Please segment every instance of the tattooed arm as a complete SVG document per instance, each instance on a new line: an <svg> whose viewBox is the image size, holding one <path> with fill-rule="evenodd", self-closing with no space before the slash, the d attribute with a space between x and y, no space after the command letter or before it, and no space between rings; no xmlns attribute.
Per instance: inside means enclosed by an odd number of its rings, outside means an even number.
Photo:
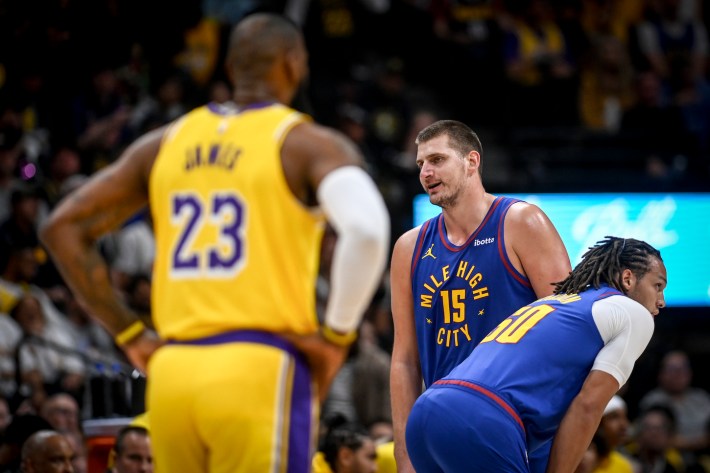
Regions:
<svg viewBox="0 0 710 473"><path fill-rule="evenodd" d="M164 130L163 127L147 134L128 147L117 161L97 173L86 183L64 199L52 213L40 232L40 236L61 274L81 305L115 337L139 320L139 316L127 306L112 286L108 266L99 252L96 243L99 237L116 229L148 203L148 181L151 168L158 151ZM130 360L140 369L144 370L148 357L160 345L154 335L145 330L123 346Z"/></svg>

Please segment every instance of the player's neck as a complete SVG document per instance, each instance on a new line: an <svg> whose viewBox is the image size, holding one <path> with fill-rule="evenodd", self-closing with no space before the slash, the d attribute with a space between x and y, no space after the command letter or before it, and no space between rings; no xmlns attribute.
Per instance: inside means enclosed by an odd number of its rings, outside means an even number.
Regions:
<svg viewBox="0 0 710 473"><path fill-rule="evenodd" d="M248 107L255 104L266 103L282 102L277 94L266 84L253 84L245 84L241 87L236 88L234 92L233 99L234 103L240 108Z"/></svg>
<svg viewBox="0 0 710 473"><path fill-rule="evenodd" d="M479 192L474 192L464 195L453 205L442 210L447 236L450 242L456 245L460 245L466 242L473 232L477 230L488 212L489 209L496 197L487 193L481 188Z"/></svg>

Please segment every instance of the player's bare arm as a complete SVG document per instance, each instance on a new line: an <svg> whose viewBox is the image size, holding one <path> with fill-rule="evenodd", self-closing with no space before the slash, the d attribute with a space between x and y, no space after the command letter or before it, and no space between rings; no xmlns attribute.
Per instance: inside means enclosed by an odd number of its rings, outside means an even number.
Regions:
<svg viewBox="0 0 710 473"><path fill-rule="evenodd" d="M395 244L391 261L390 278L392 297L392 311L394 326L394 342L391 363L390 385L395 447L395 456L399 472L414 471L408 457L405 441L406 423L413 404L421 393L422 379L414 320L413 298L411 287L411 261L419 229L418 227L403 234Z"/></svg>
<svg viewBox="0 0 710 473"><path fill-rule="evenodd" d="M297 126L288 134L282 149L282 161L287 180L294 195L306 205L319 204L339 235L334 252L333 265L331 269L331 289L323 329L319 334L303 337L289 337L293 344L306 355L317 379L321 401L325 398L328 388L345 359L350 344L369 300L362 300L361 296L372 292L381 275L385 261L385 254L389 236L389 223L381 197L368 177L360 167L363 159L356 147L339 133L311 122ZM382 267L372 267L363 256L378 253L374 261L382 260Z"/></svg>
<svg viewBox="0 0 710 473"><path fill-rule="evenodd" d="M138 316L118 297L111 283L108 265L100 254L96 245L99 237L117 228L144 206L148 199L148 176L159 147L163 130L157 130L144 136L128 148L117 161L97 173L86 183L62 201L40 231L40 237L52 254L56 265L68 285L79 301L114 337L139 320ZM146 346L142 346L140 351L151 350Z"/></svg>
<svg viewBox="0 0 710 473"><path fill-rule="evenodd" d="M284 142L282 150L282 161L286 178L294 195L306 205L315 205L315 193L323 178L338 167L350 165L355 166L362 166L363 158L359 150L339 132L314 123L304 123L297 126L289 133Z"/></svg>
<svg viewBox="0 0 710 473"><path fill-rule="evenodd" d="M566 278L571 270L571 266L569 256L559 234L550 220L539 207L526 203L520 202L513 205L508 212L504 227L507 252L513 265L530 280L534 291L538 297L550 296L554 288L553 284Z"/></svg>
<svg viewBox="0 0 710 473"><path fill-rule="evenodd" d="M548 463L547 473L564 473L573 472L581 460L597 429L605 407L620 387L618 381L611 375L605 372L593 369L588 376L579 394L575 397L563 418L554 440Z"/></svg>

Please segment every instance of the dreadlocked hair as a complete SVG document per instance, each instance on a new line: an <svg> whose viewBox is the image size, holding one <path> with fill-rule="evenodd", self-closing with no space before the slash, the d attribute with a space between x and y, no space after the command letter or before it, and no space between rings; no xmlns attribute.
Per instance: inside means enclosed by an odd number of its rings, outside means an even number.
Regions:
<svg viewBox="0 0 710 473"><path fill-rule="evenodd" d="M591 286L597 290L602 284L607 284L623 292L621 281L621 275L624 269L630 269L638 279L649 271L650 257L655 257L662 261L660 252L645 242L630 238L622 238L606 236L604 240L599 241L584 254L581 261L563 281L555 283L554 294L568 294L582 292Z"/></svg>

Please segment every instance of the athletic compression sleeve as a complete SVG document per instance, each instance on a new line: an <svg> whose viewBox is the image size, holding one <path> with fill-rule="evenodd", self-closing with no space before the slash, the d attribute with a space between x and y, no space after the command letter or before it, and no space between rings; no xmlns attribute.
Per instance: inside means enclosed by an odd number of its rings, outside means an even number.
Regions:
<svg viewBox="0 0 710 473"><path fill-rule="evenodd" d="M593 317L605 345L597 356L592 369L604 371L615 377L621 387L626 383L636 361L643 352L650 341L654 328L654 319L647 309L637 302L625 296L616 295L595 302L592 307Z"/></svg>
<svg viewBox="0 0 710 473"><path fill-rule="evenodd" d="M338 235L331 268L330 291L324 319L325 326L336 331L348 333L356 330L367 308L382 277L389 245L390 227L389 217L383 198L368 174L359 167L347 166L336 169L327 175L320 184L317 191L318 201L326 216Z"/></svg>

